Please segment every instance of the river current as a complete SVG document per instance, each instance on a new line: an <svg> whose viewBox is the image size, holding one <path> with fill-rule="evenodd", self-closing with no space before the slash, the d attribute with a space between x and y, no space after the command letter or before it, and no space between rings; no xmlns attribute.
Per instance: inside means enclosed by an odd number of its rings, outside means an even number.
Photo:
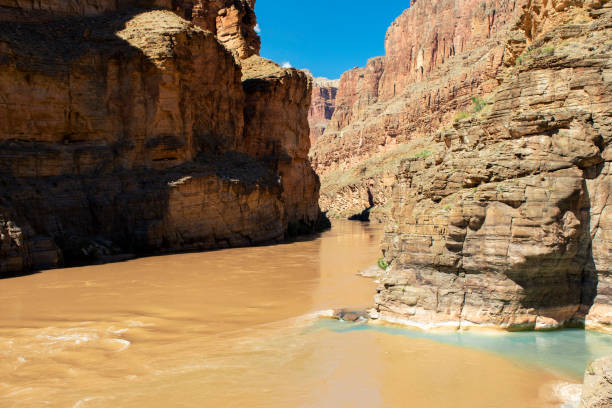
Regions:
<svg viewBox="0 0 612 408"><path fill-rule="evenodd" d="M279 245L142 258L119 263L46 271L22 277L0 280L0 407L56 407L79 408L104 407L312 407L537 408L574 406L586 361L612 351L612 337L576 330L545 333L447 333L415 331L397 327L335 321L324 317L335 307L362 309L371 306L376 282L356 274L377 262L382 228L360 222L337 222L331 230L311 239Z"/></svg>

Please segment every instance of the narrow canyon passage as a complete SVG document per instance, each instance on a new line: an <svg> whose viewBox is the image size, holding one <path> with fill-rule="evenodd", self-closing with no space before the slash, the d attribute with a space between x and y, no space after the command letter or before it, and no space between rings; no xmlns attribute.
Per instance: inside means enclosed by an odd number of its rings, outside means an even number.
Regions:
<svg viewBox="0 0 612 408"><path fill-rule="evenodd" d="M555 367L529 365L513 356L486 346L498 344L497 336L479 336L456 341L451 337L427 338L406 330L339 322L319 317L334 307L364 308L371 305L376 283L355 273L377 262L382 228L358 222L336 222L331 230L316 237L288 244L146 258L120 263L49 271L0 281L0 407L200 407L204 406L269 407L376 407L396 406L443 407L560 407L553 388L559 384L580 382L579 376ZM578 342L570 352L583 353L595 342ZM601 339L601 348L611 347L611 343ZM511 351L521 340L503 347Z"/></svg>
<svg viewBox="0 0 612 408"><path fill-rule="evenodd" d="M0 408L337 407L492 408L612 408L612 163L612 0L395 0L374 7L368 2L279 2L256 0L0 0Z"/></svg>

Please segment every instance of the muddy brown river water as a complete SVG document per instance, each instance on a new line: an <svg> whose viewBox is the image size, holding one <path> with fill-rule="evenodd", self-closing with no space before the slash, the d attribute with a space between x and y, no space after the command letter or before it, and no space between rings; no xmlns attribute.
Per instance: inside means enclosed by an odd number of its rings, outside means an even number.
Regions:
<svg viewBox="0 0 612 408"><path fill-rule="evenodd" d="M552 390L556 385L579 380L492 353L424 339L409 338L375 330L336 331L317 326L322 312L337 307L364 308L371 305L376 283L355 273L377 262L382 228L356 222L340 222L317 238L281 245L144 258L113 264L46 271L28 276L0 280L0 407L64 407L71 408L118 407L427 407L540 408L561 406Z"/></svg>

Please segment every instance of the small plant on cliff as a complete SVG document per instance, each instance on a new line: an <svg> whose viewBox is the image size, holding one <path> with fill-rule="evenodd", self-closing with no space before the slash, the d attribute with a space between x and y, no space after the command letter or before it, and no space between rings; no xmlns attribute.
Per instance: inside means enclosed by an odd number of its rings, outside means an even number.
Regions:
<svg viewBox="0 0 612 408"><path fill-rule="evenodd" d="M524 51L521 55L516 58L515 64L516 66L525 64L531 59L535 57L548 56L552 56L555 52L555 48L552 46L548 46L543 48L537 48L533 49L529 48Z"/></svg>
<svg viewBox="0 0 612 408"><path fill-rule="evenodd" d="M386 261L382 257L378 259L377 264L380 269L385 270L388 268L388 265Z"/></svg>
<svg viewBox="0 0 612 408"><path fill-rule="evenodd" d="M422 158L426 158L430 156L433 152L429 150L423 150L415 154L415 157Z"/></svg>
<svg viewBox="0 0 612 408"><path fill-rule="evenodd" d="M452 205L450 204L446 204L443 208L444 210L448 212L449 211L452 209Z"/></svg>
<svg viewBox="0 0 612 408"><path fill-rule="evenodd" d="M517 66L522 65L523 61L523 57L524 56L520 55L516 58L515 62L515 66Z"/></svg>
<svg viewBox="0 0 612 408"><path fill-rule="evenodd" d="M555 49L553 46L547 46L549 47L542 48L540 51L540 53L544 56L550 56L554 55Z"/></svg>
<svg viewBox="0 0 612 408"><path fill-rule="evenodd" d="M454 122L458 122L459 121L467 118L471 116L468 112L459 112L455 115L454 120Z"/></svg>
<svg viewBox="0 0 612 408"><path fill-rule="evenodd" d="M527 48L522 54L518 56L515 62L515 66L522 65L527 62L527 61L531 56L533 52L533 50L529 48Z"/></svg>
<svg viewBox="0 0 612 408"><path fill-rule="evenodd" d="M476 113L481 112L484 107L488 105L488 102L478 96L472 96L471 100L473 104L473 112Z"/></svg>

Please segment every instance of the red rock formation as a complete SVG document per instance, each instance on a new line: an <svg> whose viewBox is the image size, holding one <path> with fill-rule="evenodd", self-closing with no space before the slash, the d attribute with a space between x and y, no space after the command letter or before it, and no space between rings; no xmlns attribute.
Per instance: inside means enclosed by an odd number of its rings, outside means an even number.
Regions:
<svg viewBox="0 0 612 408"><path fill-rule="evenodd" d="M126 8L158 8L173 9L173 0L78 0L74 1L52 0L0 0L0 21L33 21L54 20L61 16L91 16Z"/></svg>
<svg viewBox="0 0 612 408"><path fill-rule="evenodd" d="M0 21L37 21L52 20L60 16L91 16L127 8L166 9L174 11L182 17L193 22L203 29L212 32L222 44L239 58L246 58L260 53L260 38L254 30L256 23L256 17L254 12L255 0L86 0L69 1L53 0L0 0Z"/></svg>
<svg viewBox="0 0 612 408"><path fill-rule="evenodd" d="M303 70L312 79L312 90L311 103L309 111L308 119L310 130L310 142L313 146L321 135L322 136L334 112L335 108L336 95L338 90L339 80L331 80L319 77L313 79L311 71Z"/></svg>
<svg viewBox="0 0 612 408"><path fill-rule="evenodd" d="M610 79L604 74L612 61L609 47L611 8L608 2L590 1L418 0L393 23L386 36L386 56L370 60L365 68L352 69L342 76L333 117L311 152L312 160L322 180L321 206L332 216L349 216L367 210L376 218L390 220L383 247L390 269L381 278L374 317L426 327L441 325L455 327L492 326L513 329L547 329L583 321L590 328L609 330L612 326L612 286L609 249L612 241L607 210L610 187L608 157L611 123Z"/></svg>
<svg viewBox="0 0 612 408"><path fill-rule="evenodd" d="M214 151L235 150L241 142L244 124L241 115L245 99L240 84L241 71L231 56L210 34L194 28L168 11L77 21L66 24L61 22L8 27L3 31L3 38L11 47L0 75L0 92L7 99L2 109L3 119L0 123L0 134L3 141L23 150L21 154L3 158L0 167L17 177L40 177L90 173L106 169L131 169L143 166L159 169L174 166L193 160L199 151ZM206 72L206 76L194 76L193 72Z"/></svg>
<svg viewBox="0 0 612 408"><path fill-rule="evenodd" d="M238 58L243 59L259 54L260 46L260 38L254 30L256 23L256 17L254 12L255 0L174 0L178 12L185 18L192 21L204 29L210 31L216 35L219 41L235 54Z"/></svg>
<svg viewBox="0 0 612 408"><path fill-rule="evenodd" d="M260 82L273 89L270 95L250 93L238 61L258 48L245 32L254 25L254 18L240 14L241 28L221 44L214 35L168 11L115 10L116 2L72 2L69 8L61 2L29 2L26 9L16 8L14 2L0 3L0 48L0 178L4 190L0 196L0 273L57 265L65 261L102 259L122 251L205 249L278 241L299 221L311 229L318 216L318 183L307 161L308 141L306 122L310 91L306 78L288 70L270 78L260 78ZM233 11L252 12L252 2L222 3L229 8L216 11L217 23L228 29ZM246 147L262 133L273 139L277 150L261 152ZM286 116L281 120L267 112L245 115L258 105L258 94L277 111L283 110L292 120ZM119 8L152 4L136 0L119 3Z"/></svg>
<svg viewBox="0 0 612 408"><path fill-rule="evenodd" d="M403 90L410 84L427 78L440 66L456 55L465 53L485 44L499 32L516 19L524 2L504 0L464 0L460 1L448 0L424 1L412 2L411 7L393 22L387 33L385 40L385 70L381 80L379 93L382 100L393 97L399 90ZM492 54L489 58L494 62L495 58ZM436 18L432 19L433 14Z"/></svg>
<svg viewBox="0 0 612 408"><path fill-rule="evenodd" d="M303 115L310 106L311 87L306 74L293 68L285 69L272 62L258 56L254 56L243 61L243 84L246 95L246 119L245 139L240 150L266 162L280 176L283 189L283 197L288 205L287 212L288 219L292 226L300 230L312 229L319 216L318 200L319 182L310 164L308 153L310 148L307 116Z"/></svg>

